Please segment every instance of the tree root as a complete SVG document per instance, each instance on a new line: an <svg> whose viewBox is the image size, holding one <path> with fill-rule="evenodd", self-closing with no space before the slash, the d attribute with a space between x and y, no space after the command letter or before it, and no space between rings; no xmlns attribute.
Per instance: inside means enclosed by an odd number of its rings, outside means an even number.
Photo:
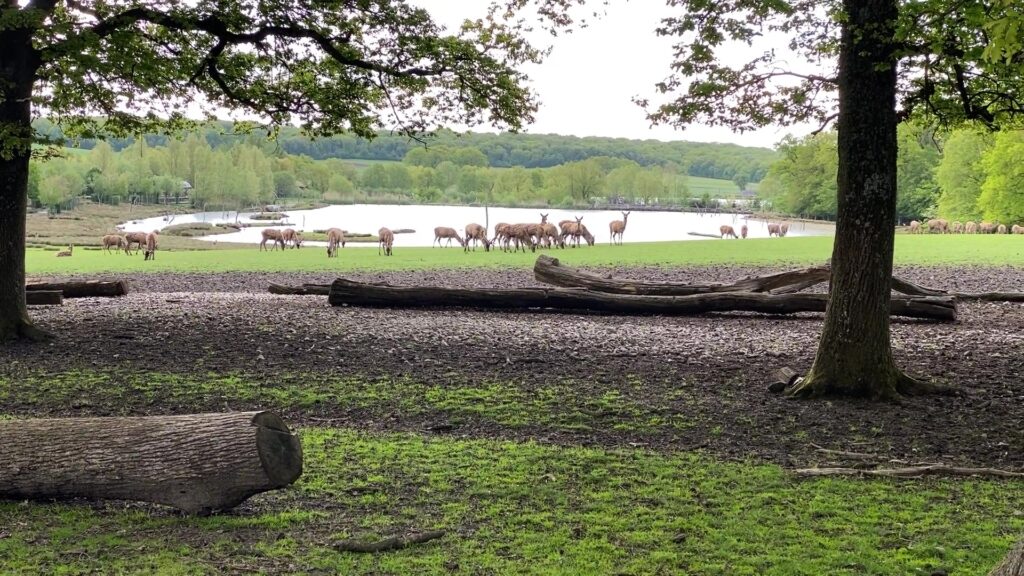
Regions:
<svg viewBox="0 0 1024 576"><path fill-rule="evenodd" d="M792 471L795 475L805 477L836 476L869 476L888 477L910 479L919 478L928 475L965 476L1006 478L1024 478L1024 472L1018 472L989 468L956 467L943 464L926 464L926 465L884 469L871 469L840 467L796 469Z"/></svg>
<svg viewBox="0 0 1024 576"><path fill-rule="evenodd" d="M843 393L841 389L833 390L826 384L822 384L822 380L828 380L824 377L816 375L812 369L811 373L803 377L797 377L795 372L787 368L782 368L777 373L776 379L768 389L774 391L781 391L787 396L794 398L811 398ZM912 378L897 369L895 373L895 380L894 385L877 389L872 397L873 400L899 402L903 397L910 396L937 395L958 395L958 389ZM789 384L784 387L779 387L781 374L787 371L794 375L788 379Z"/></svg>
<svg viewBox="0 0 1024 576"><path fill-rule="evenodd" d="M354 540L345 540L337 542L334 546L335 550L346 552L369 553L374 553L402 549L412 545L427 542L444 536L446 532L441 530L420 533L407 536L395 536L375 542L362 542Z"/></svg>
<svg viewBox="0 0 1024 576"><path fill-rule="evenodd" d="M54 334L37 327L29 321L24 319L19 319L8 323L0 323L0 342L18 341L43 342L48 341L54 338Z"/></svg>

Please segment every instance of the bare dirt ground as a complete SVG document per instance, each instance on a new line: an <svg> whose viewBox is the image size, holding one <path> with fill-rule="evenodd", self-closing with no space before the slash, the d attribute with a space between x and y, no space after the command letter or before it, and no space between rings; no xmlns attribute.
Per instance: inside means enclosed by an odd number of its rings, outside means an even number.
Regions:
<svg viewBox="0 0 1024 576"><path fill-rule="evenodd" d="M486 418L464 418L445 433L615 447L639 445L658 450L701 450L730 459L755 459L800 466L818 462L813 446L882 454L910 462L932 461L1011 468L1024 467L1024 384L1024 305L1007 303L961 303L959 320L952 324L899 320L893 324L893 344L898 363L914 375L960 388L958 396L909 398L897 405L856 400L794 401L766 392L772 370L784 365L805 371L812 362L821 325L821 314L774 317L751 314L723 314L684 318L482 312L450 309L409 311L329 307L325 297L274 296L264 292L268 283L330 282L330 274L149 274L130 279L134 292L126 298L67 300L64 306L35 308L32 313L41 325L59 335L55 342L41 346L19 345L0 348L0 377L67 372L71 370L173 374L244 373L259 379L359 377L371 380L407 378L454 387L502 383L530 394L552 383L570 382L580 397L601 397L613 390L645 415L684 416L693 424L686 428L604 426L598 412L585 430L503 425ZM398 409L372 412L331 406L285 411L292 421L392 430L421 431L450 417L443 411L406 415ZM920 284L960 291L1016 290L1024 285L1024 268L900 268L896 274ZM475 270L348 274L347 278L413 285L474 286L536 286L529 270ZM730 281L779 269L729 267L672 269L646 268L603 270L620 276L693 282ZM23 406L0 395L0 413L99 414L117 410L111 406ZM194 399L183 404L151 405L128 411L144 413L225 409L221 404Z"/></svg>

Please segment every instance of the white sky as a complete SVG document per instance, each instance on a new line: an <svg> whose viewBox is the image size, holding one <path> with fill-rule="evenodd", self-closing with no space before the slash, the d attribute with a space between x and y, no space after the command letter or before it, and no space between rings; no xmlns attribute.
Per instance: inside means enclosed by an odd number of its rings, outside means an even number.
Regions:
<svg viewBox="0 0 1024 576"><path fill-rule="evenodd" d="M728 142L748 146L772 147L788 133L802 137L817 126L770 127L754 132L734 133L727 128L694 124L681 131L665 126L651 127L642 108L631 102L636 95L658 102L654 84L667 76L672 58L672 39L656 37L654 31L660 19L669 10L661 0L634 0L630 2L612 2L606 7L605 15L581 30L549 40L554 49L543 64L525 69L541 102L534 123L525 129L530 133L554 133L566 135L619 137L637 139L680 140L707 142ZM476 18L485 14L488 2L481 0L413 0L416 4L427 8L438 22L455 31L465 18Z"/></svg>

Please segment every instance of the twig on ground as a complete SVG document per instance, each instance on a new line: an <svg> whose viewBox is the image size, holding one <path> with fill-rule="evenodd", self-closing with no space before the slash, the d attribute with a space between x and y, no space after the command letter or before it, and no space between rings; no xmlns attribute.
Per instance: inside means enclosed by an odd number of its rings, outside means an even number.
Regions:
<svg viewBox="0 0 1024 576"><path fill-rule="evenodd" d="M917 478L928 475L971 476L1010 478L1024 478L1024 473L990 468L959 467L940 464L929 464L925 465L899 468L879 469L866 469L843 467L815 468L799 469L793 470L794 475L808 477L833 476L875 476L901 478Z"/></svg>

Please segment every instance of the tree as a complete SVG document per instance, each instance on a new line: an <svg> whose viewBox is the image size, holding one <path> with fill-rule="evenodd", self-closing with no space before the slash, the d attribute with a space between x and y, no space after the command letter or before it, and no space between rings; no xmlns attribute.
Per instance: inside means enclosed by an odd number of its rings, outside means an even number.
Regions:
<svg viewBox="0 0 1024 576"><path fill-rule="evenodd" d="M997 135L993 146L982 155L981 163L986 175L978 201L978 207L986 220L1008 224L1024 222L1024 163L1024 133L1017 131L1008 131Z"/></svg>
<svg viewBox="0 0 1024 576"><path fill-rule="evenodd" d="M959 129L950 134L944 146L942 158L935 172L935 179L940 191L938 210L940 216L953 220L976 220L980 218L981 212L978 207L978 200L984 176L980 161L985 150L991 145L989 137L976 129Z"/></svg>
<svg viewBox="0 0 1024 576"><path fill-rule="evenodd" d="M256 112L272 127L298 121L313 136L346 131L369 138L388 125L409 136L448 123L492 125L514 131L530 119L537 105L518 66L529 61L538 62L542 53L524 40L521 24L504 24L494 17L465 23L455 35L446 33L425 11L402 0L372 0L338 3L255 2L241 3L206 0L184 3L137 0L29 0L25 2L10 0L0 5L0 294L0 339L45 337L29 320L24 299L25 225L30 156L35 138L31 124L33 104L61 121L66 130L81 136L121 135L186 126L183 112L191 102ZM102 113L102 122L89 115Z"/></svg>
<svg viewBox="0 0 1024 576"><path fill-rule="evenodd" d="M683 127L697 120L742 131L777 123L816 122L824 127L836 120L838 132L837 225L833 252L829 304L814 363L804 380L787 391L798 396L839 394L886 398L935 389L906 376L896 367L891 350L889 313L897 190L897 123L916 117L944 127L971 121L995 128L1024 111L1017 95L1024 73L1019 63L1024 53L1024 20L1013 1L933 0L900 3L896 0L725 0L707 1L667 0L677 13L663 20L656 33L676 38L670 75L655 88L667 101L652 106L649 99L640 99L652 121ZM768 33L786 35L803 63L826 63L826 70L788 69L773 50L765 50L750 61L733 67L735 44L755 45ZM586 0L545 0L545 13L557 26L571 22L571 7ZM519 8L531 3L527 0L506 0Z"/></svg>

